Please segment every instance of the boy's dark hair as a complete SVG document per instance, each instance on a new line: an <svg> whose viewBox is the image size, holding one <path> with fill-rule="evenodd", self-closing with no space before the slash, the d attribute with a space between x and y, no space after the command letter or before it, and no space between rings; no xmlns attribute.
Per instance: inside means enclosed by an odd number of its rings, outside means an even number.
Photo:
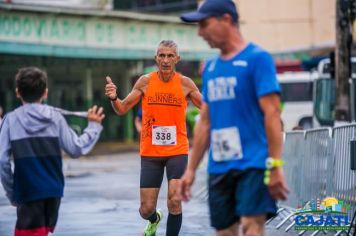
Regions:
<svg viewBox="0 0 356 236"><path fill-rule="evenodd" d="M43 71L36 67L23 67L25 68L20 68L15 78L16 80L16 86L18 90L19 93L24 101L29 103L36 102L41 98L45 91L47 87L47 80L48 80L46 72Z"/></svg>

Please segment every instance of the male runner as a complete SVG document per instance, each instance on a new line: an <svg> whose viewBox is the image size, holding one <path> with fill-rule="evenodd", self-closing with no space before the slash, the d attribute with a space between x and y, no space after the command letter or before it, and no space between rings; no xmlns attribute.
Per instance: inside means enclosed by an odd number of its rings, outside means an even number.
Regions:
<svg viewBox="0 0 356 236"><path fill-rule="evenodd" d="M142 125L140 145L141 165L140 190L141 205L139 211L142 217L149 221L144 231L144 235L155 235L158 223L162 220L162 211L156 210L157 200L163 178L164 168L166 168L168 183L168 196L167 205L169 213L166 234L168 236L173 236L178 235L181 227L182 219L182 212L181 201L174 198L178 182L184 171L186 166L189 146L187 136L185 115L188 99L190 99L194 105L200 108L202 100L202 97L197 87L191 79L175 72L175 65L179 62L180 58L178 51L177 44L171 40L164 40L159 43L155 57L159 70L145 75L141 76L125 99L121 100L117 97L117 87L112 81L110 77L106 77L107 83L105 89L106 95L111 101L113 108L119 116L124 114L142 99Z"/></svg>

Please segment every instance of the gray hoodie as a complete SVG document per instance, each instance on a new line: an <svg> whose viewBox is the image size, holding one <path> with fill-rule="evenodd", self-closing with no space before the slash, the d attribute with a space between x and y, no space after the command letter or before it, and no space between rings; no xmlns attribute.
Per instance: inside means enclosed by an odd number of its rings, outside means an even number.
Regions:
<svg viewBox="0 0 356 236"><path fill-rule="evenodd" d="M52 197L63 197L64 179L62 169L61 148L70 156L74 158L88 153L93 147L98 140L102 129L101 124L94 122L90 122L80 137L70 128L62 115L51 106L36 103L24 105L6 115L0 127L0 171L1 181L8 197L11 202L16 203L20 203ZM11 165L10 156L13 155L15 168L13 173L11 169Z"/></svg>

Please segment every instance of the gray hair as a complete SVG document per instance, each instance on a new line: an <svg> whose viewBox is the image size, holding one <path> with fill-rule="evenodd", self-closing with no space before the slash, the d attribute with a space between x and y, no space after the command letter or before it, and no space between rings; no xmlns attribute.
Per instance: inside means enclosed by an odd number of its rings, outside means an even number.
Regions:
<svg viewBox="0 0 356 236"><path fill-rule="evenodd" d="M162 40L158 45L156 51L156 55L158 51L158 48L162 46L165 47L171 48L175 48L176 54L179 55L179 53L178 46L176 42L172 40Z"/></svg>

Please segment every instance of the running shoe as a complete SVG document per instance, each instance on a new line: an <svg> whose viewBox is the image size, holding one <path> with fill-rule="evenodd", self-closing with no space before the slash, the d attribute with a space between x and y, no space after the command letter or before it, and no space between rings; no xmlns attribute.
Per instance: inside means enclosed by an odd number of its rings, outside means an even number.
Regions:
<svg viewBox="0 0 356 236"><path fill-rule="evenodd" d="M157 232L158 225L162 219L163 218L163 214L161 210L159 209L155 212L158 214L158 218L156 222L154 223L152 223L149 221L144 230L143 236L155 236L156 234L156 230Z"/></svg>

